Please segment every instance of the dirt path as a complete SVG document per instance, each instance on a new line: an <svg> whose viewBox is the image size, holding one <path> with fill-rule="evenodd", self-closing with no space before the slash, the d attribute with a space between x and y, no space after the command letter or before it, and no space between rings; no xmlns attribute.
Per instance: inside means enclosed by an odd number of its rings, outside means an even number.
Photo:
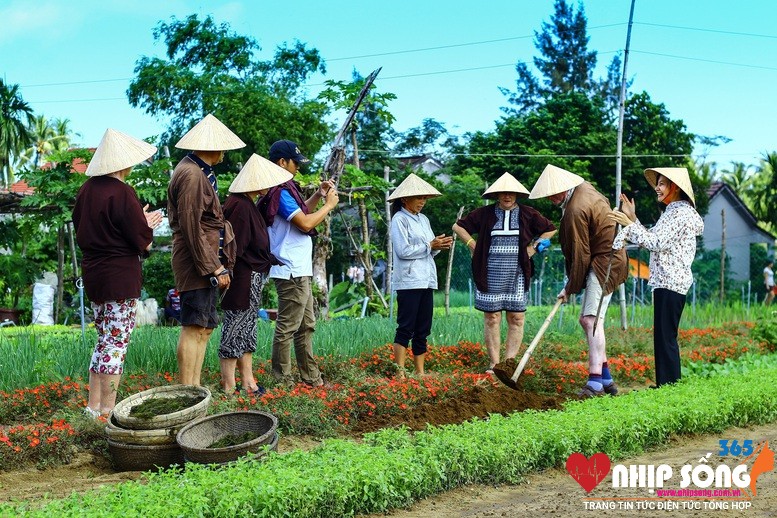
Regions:
<svg viewBox="0 0 777 518"><path fill-rule="evenodd" d="M679 505L679 510L636 509L637 503L659 503L647 499L651 497L646 488L624 489L612 487L611 475L607 476L588 496L591 504L595 502L613 504L616 510L586 509L586 493L564 469L555 469L527 477L525 482L516 486L491 487L487 486L467 486L420 502L409 509L392 512L389 516L396 518L452 518L546 516L597 518L601 516L672 516L718 516L722 518L732 516L762 517L777 516L777 470L762 474L757 480L757 495L742 503L751 505L749 509L733 510L733 501L718 501L725 509L704 509L704 500L697 500L702 510L683 509L683 502L695 502L691 499L674 501ZM718 435L672 439L666 448L616 463L625 465L638 464L652 465L669 464L673 469L675 485L665 484L666 488L679 488L680 468L687 464L697 466L701 457L712 451L710 465L717 466L721 459L716 456L720 448L718 441L724 439L753 440L754 444L768 439L772 450L777 446L777 422L768 425L749 428L732 428ZM634 498L635 510L619 509L619 503L629 498ZM724 463L733 468L737 463L730 460Z"/></svg>

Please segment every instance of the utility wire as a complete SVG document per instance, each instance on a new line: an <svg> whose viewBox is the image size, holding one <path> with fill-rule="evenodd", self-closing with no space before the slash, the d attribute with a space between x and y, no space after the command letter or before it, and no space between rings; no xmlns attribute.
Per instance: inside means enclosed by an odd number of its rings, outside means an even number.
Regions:
<svg viewBox="0 0 777 518"><path fill-rule="evenodd" d="M328 62L387 56L429 51L463 47L519 40L533 38L535 35L525 35L520 36L497 39L446 45L430 47L387 52L336 58L325 60ZM625 25L625 23L615 23L603 25L587 27L588 31L596 29L613 27Z"/></svg>
<svg viewBox="0 0 777 518"><path fill-rule="evenodd" d="M717 64L750 68L769 70L777 70L777 67L770 67L738 63L720 61L716 60L711 60L700 58L693 58L668 54L651 52L648 51L632 50L632 52L649 55L679 59Z"/></svg>
<svg viewBox="0 0 777 518"><path fill-rule="evenodd" d="M637 25L649 26L693 31L715 33L751 37L755 37L773 39L777 39L777 35L770 35L750 33L720 30L700 28L696 27L680 26L669 25L643 22L633 22Z"/></svg>

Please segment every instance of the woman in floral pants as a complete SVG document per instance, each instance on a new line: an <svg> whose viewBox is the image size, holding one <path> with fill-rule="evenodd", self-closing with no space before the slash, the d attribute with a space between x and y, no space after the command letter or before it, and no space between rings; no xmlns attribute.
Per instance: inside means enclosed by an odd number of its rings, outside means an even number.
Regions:
<svg viewBox="0 0 777 518"><path fill-rule="evenodd" d="M94 418L108 415L114 407L130 336L134 328L136 311L142 283L140 258L151 248L152 230L161 223L161 212L148 213L138 200L135 191L124 182L133 166L151 157L156 151L156 147L114 130L108 128L87 169L86 175L90 177L79 190L73 212L73 219L78 243L83 255L82 266L85 291L92 304L98 338L89 366L89 397L85 413Z"/></svg>

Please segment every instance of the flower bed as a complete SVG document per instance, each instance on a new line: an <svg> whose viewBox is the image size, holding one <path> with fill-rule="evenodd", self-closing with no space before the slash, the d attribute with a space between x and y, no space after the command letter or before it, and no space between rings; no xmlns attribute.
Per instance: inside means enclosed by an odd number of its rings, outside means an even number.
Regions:
<svg viewBox="0 0 777 518"><path fill-rule="evenodd" d="M615 461L665 443L674 435L719 432L729 427L770 422L777 418L777 386L771 381L777 374L777 358L771 356L770 365L745 369L744 373L708 378L694 377L656 391L639 391L615 398L598 398L569 404L563 411L530 412L437 428L411 435L405 430L387 430L366 436L364 444L334 439L309 452L298 451L279 456L272 453L265 462L241 461L218 470L196 467L157 474L145 481L125 483L43 504L36 502L19 505L0 505L0 515L63 516L90 514L158 515L293 516L297 517L350 516L362 513L385 513L390 509L406 506L419 499L469 483L514 483L533 471L561 465L572 451L589 455L603 450ZM250 490L235 491L250 479ZM197 498L181 487L197 488Z"/></svg>
<svg viewBox="0 0 777 518"><path fill-rule="evenodd" d="M431 347L426 364L434 376L420 379L412 377L396 380L392 345L387 343L351 359L328 356L319 359L323 370L333 382L326 388L313 388L300 384L291 389L276 386L269 372L269 362L256 363L257 381L268 390L262 397L214 395L210 413L254 409L270 411L279 418L279 431L284 434L308 434L320 437L334 436L354 430L372 430L371 421L385 427L402 424L423 410L433 425L455 422L486 414L464 407L477 404L484 391L505 388L483 373L488 361L482 344L463 341L456 345ZM550 333L547 342L538 347L521 377L522 388L529 393L547 394L564 398L575 392L587 377L587 352L581 338ZM64 415L75 424L84 420L79 413L86 403L87 393L83 380L68 380L0 394L0 423L7 426L36 425ZM721 364L744 355L768 351L774 345L750 337L752 324L732 324L720 328L684 331L680 335L683 364L692 366L701 362ZM642 349L652 344L649 330L633 329L625 332L608 332L610 365L616 380L622 386L643 386L653 381L653 357ZM165 372L148 375L135 373L123 377L120 397L158 386L174 384L174 374ZM555 408L559 402L552 400L528 401L524 407L508 406L489 407L489 413L508 413L525 408ZM205 385L218 387L218 372L206 372L203 378ZM439 409L454 414L436 422L433 413ZM508 397L495 392L493 399L514 400L516 392ZM19 458L19 462L40 462L35 458Z"/></svg>

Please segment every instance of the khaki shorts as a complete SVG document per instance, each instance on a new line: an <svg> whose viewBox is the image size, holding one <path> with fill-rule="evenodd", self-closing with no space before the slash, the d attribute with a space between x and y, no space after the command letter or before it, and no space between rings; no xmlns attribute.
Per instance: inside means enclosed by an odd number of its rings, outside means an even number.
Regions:
<svg viewBox="0 0 777 518"><path fill-rule="evenodd" d="M596 316L600 298L602 295L602 288L595 273L591 270L588 275L585 289L581 306L581 316ZM603 298L601 307L600 318L603 318L606 313L612 294L612 292Z"/></svg>

